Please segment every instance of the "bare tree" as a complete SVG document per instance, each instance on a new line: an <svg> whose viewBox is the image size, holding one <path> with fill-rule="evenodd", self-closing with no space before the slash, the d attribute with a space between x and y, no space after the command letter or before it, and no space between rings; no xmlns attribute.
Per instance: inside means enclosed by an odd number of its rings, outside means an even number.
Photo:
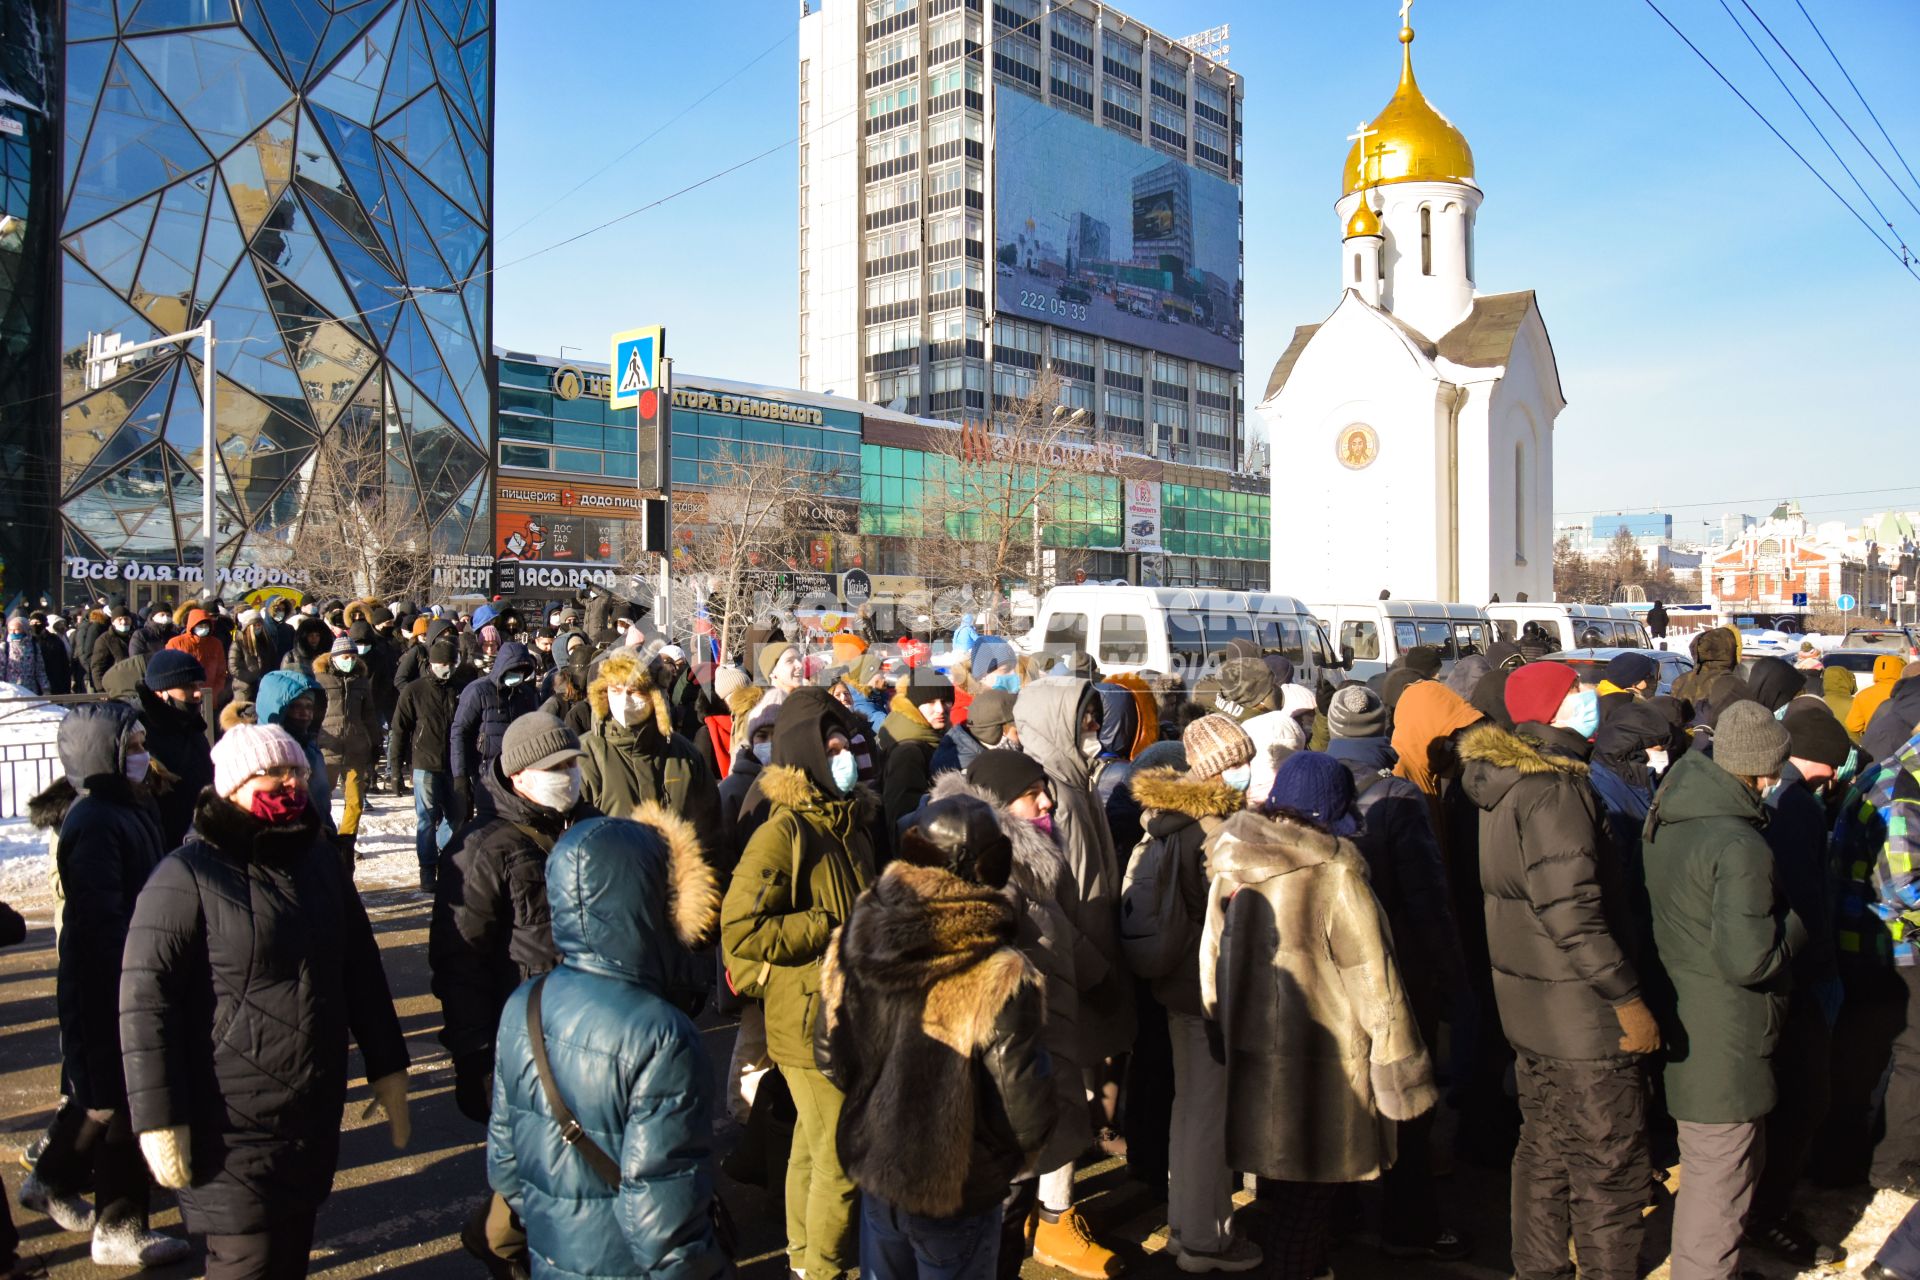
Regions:
<svg viewBox="0 0 1920 1280"><path fill-rule="evenodd" d="M1593 573L1586 557L1573 547L1571 536L1564 534L1555 543L1553 561L1553 582L1556 599L1565 602L1588 602L1592 596Z"/></svg>
<svg viewBox="0 0 1920 1280"><path fill-rule="evenodd" d="M431 534L415 491L387 485L382 436L376 423L368 427L344 419L317 446L302 471L306 495L301 523L289 543L289 562L312 575L308 593L321 598L426 599L433 583Z"/></svg>
<svg viewBox="0 0 1920 1280"><path fill-rule="evenodd" d="M1084 566L1086 551L1059 546L1058 527L1096 501L1099 477L1117 471L1117 451L1090 443L1085 415L1062 411L1057 376L1045 371L1036 377L1032 390L1000 412L994 425L967 423L956 431L930 433L918 517L916 562L934 597L933 621L951 627L963 612L992 616L1004 614L1005 595L1015 583L1029 583L1036 592Z"/></svg>

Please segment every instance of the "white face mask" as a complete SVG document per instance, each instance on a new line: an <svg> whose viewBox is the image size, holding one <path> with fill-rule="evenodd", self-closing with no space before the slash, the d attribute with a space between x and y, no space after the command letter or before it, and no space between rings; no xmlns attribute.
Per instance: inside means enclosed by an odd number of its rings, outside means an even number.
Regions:
<svg viewBox="0 0 1920 1280"><path fill-rule="evenodd" d="M1086 734L1081 737L1079 746L1082 752L1089 759L1097 757L1101 750L1101 742L1098 734Z"/></svg>
<svg viewBox="0 0 1920 1280"><path fill-rule="evenodd" d="M444 680L450 677L452 666L444 663L430 663L430 669L433 676L438 679Z"/></svg>
<svg viewBox="0 0 1920 1280"><path fill-rule="evenodd" d="M642 719L642 699L637 695L621 692L608 692L608 707L610 716L624 727L631 727Z"/></svg>
<svg viewBox="0 0 1920 1280"><path fill-rule="evenodd" d="M162 613L154 615L153 620L156 626L164 627L170 625L172 616Z"/></svg>
<svg viewBox="0 0 1920 1280"><path fill-rule="evenodd" d="M516 790L534 804L543 808L563 813L570 811L578 800L582 787L581 770L577 764L562 770L527 770L515 776L514 783Z"/></svg>
<svg viewBox="0 0 1920 1280"><path fill-rule="evenodd" d="M1664 774L1669 766L1669 753L1663 749L1647 749L1647 762L1650 769L1657 773Z"/></svg>
<svg viewBox="0 0 1920 1280"><path fill-rule="evenodd" d="M752 744L751 751L755 759L763 766L769 765L771 761L771 742L764 741Z"/></svg>
<svg viewBox="0 0 1920 1280"><path fill-rule="evenodd" d="M129 753L125 758L123 768L125 775L131 782L140 783L147 775L152 761L148 752Z"/></svg>
<svg viewBox="0 0 1920 1280"><path fill-rule="evenodd" d="M352 656L340 656L332 659L332 664L336 670L344 674L351 671L355 665Z"/></svg>

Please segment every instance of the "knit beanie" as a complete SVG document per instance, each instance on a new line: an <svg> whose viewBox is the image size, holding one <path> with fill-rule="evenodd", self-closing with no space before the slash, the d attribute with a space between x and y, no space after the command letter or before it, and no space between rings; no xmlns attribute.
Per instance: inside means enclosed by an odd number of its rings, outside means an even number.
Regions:
<svg viewBox="0 0 1920 1280"><path fill-rule="evenodd" d="M1135 772L1157 768L1170 768L1182 773L1189 772L1189 762L1182 739L1164 739L1148 745L1133 761Z"/></svg>
<svg viewBox="0 0 1920 1280"><path fill-rule="evenodd" d="M1442 666L1442 655L1437 647L1430 645L1415 645L1402 655L1399 666L1417 672L1425 678L1438 679Z"/></svg>
<svg viewBox="0 0 1920 1280"><path fill-rule="evenodd" d="M1337 739L1377 738L1386 736L1386 712L1383 700L1365 685L1357 682L1342 685L1333 695L1327 714L1331 737Z"/></svg>
<svg viewBox="0 0 1920 1280"><path fill-rule="evenodd" d="M996 804L1003 807L1013 802L1048 776L1039 761L1021 751L1007 748L996 748L979 753L965 770L968 781L991 797Z"/></svg>
<svg viewBox="0 0 1920 1280"><path fill-rule="evenodd" d="M782 641L762 645L758 654L755 658L755 664L761 679L771 682L774 669L785 654L795 648L792 644Z"/></svg>
<svg viewBox="0 0 1920 1280"><path fill-rule="evenodd" d="M411 635L424 638L433 619L425 615L423 615L414 619L410 629Z"/></svg>
<svg viewBox="0 0 1920 1280"><path fill-rule="evenodd" d="M1209 713L1190 723L1182 734L1181 742L1187 762L1187 772L1196 779L1214 778L1228 769L1251 763L1254 753L1254 741L1236 720L1219 713Z"/></svg>
<svg viewBox="0 0 1920 1280"><path fill-rule="evenodd" d="M951 680L943 673L927 664L912 669L904 689L905 694L915 706L935 701L943 701L951 704L955 699L955 691Z"/></svg>
<svg viewBox="0 0 1920 1280"><path fill-rule="evenodd" d="M1353 811L1356 791L1352 773L1342 762L1322 752L1295 751L1280 764L1265 803L1271 809L1283 809L1310 819L1337 836L1352 836L1359 828L1359 821Z"/></svg>
<svg viewBox="0 0 1920 1280"><path fill-rule="evenodd" d="M578 736L553 715L542 712L530 712L515 719L504 734L499 760L501 772L509 777L526 770L551 770L568 764L582 754Z"/></svg>
<svg viewBox="0 0 1920 1280"><path fill-rule="evenodd" d="M1607 663L1603 670L1603 679L1623 690L1630 689L1641 682L1657 678L1658 666L1654 659L1640 652L1628 652L1617 655Z"/></svg>
<svg viewBox="0 0 1920 1280"><path fill-rule="evenodd" d="M1531 723L1551 724L1568 694L1578 684L1578 675L1573 668L1562 662L1532 662L1514 671L1507 680L1505 695L1507 709L1516 724Z"/></svg>
<svg viewBox="0 0 1920 1280"><path fill-rule="evenodd" d="M354 644L349 635L343 634L334 638L329 650L331 656L351 655L355 653Z"/></svg>
<svg viewBox="0 0 1920 1280"><path fill-rule="evenodd" d="M303 777L309 772L309 763L304 750L289 733L277 725L243 724L228 727L212 749L211 757L214 768L214 789L219 796L227 798L250 779L270 769L285 767L296 768Z"/></svg>
<svg viewBox="0 0 1920 1280"><path fill-rule="evenodd" d="M754 707L745 724L745 730L748 740L756 733L764 728L771 734L778 719L778 714L786 695L779 690L769 689L766 694Z"/></svg>
<svg viewBox="0 0 1920 1280"><path fill-rule="evenodd" d="M1006 726L1013 723L1014 695L998 689L989 689L975 695L967 711L966 727L983 743L994 746L1001 741Z"/></svg>
<svg viewBox="0 0 1920 1280"><path fill-rule="evenodd" d="M157 693L186 688L193 684L205 684L207 677L203 665L192 655L181 650L163 649L153 654L147 665L143 681L149 689Z"/></svg>
<svg viewBox="0 0 1920 1280"><path fill-rule="evenodd" d="M1776 777L1792 752L1789 729L1757 702L1741 701L1726 708L1720 715L1714 729L1712 753L1714 761L1729 773L1746 777Z"/></svg>
<svg viewBox="0 0 1920 1280"><path fill-rule="evenodd" d="M990 635L979 638L973 647L969 672L978 681L1000 667L1014 668L1017 664L1017 656L1010 642L1003 637Z"/></svg>
<svg viewBox="0 0 1920 1280"><path fill-rule="evenodd" d="M1790 736L1790 756L1828 765L1837 769L1844 765L1852 749L1852 743L1840 721L1823 705L1802 705L1789 711L1783 722Z"/></svg>
<svg viewBox="0 0 1920 1280"><path fill-rule="evenodd" d="M714 674L712 683L715 695L723 702L729 700L735 691L751 683L751 676L740 667L729 665L718 669Z"/></svg>
<svg viewBox="0 0 1920 1280"><path fill-rule="evenodd" d="M451 665L457 661L458 653L456 646L449 640L443 638L435 642L429 647L428 658L430 664L442 664Z"/></svg>

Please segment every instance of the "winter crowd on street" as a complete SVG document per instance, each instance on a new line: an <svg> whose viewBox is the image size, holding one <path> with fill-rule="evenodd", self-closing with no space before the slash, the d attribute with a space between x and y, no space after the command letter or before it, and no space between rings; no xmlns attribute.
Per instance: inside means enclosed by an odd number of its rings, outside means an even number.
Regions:
<svg viewBox="0 0 1920 1280"><path fill-rule="evenodd" d="M1802 1267L1839 1266L1845 1254L1794 1211L1802 1182L1920 1192L1920 668L1894 659L1857 693L1851 673L1743 654L1731 628L1693 637L1694 668L1664 695L1652 656L1623 651L1598 679L1506 641L1452 662L1416 647L1374 681L1302 680L1287 657L1232 640L1191 677L1102 672L1084 653L1032 654L967 622L939 637L752 627L727 655L704 629L684 649L601 590L546 606L421 607L407 601L93 606L8 618L0 692L60 701L59 776L30 806L51 847L62 1090L17 1205L90 1237L96 1265L150 1268L200 1255L216 1280L306 1275L349 1104L384 1116L394 1148L409 1143L408 1048L354 873L368 796L412 794L420 891L433 896L428 955L458 1109L486 1139L486 1172L460 1236L477 1275L705 1279L735 1267L736 1227L716 1190L719 1170L784 1198L787 1270L803 1280L997 1280L1032 1260L1089 1280L1118 1276L1125 1259L1076 1203L1076 1165L1116 1158L1165 1205L1170 1254L1182 1272L1323 1278L1357 1183L1380 1182L1382 1250L1403 1261L1476 1259L1526 1280L1637 1280L1650 1213L1671 1199L1673 1280L1731 1280L1762 1253ZM1471 1237L1439 1171L1455 1159L1511 1169L1510 1255ZM1920 1280L1920 1213L1889 1237L1868 1275ZM730 1063L716 1071L693 1020L716 1011L739 1020ZM0 1275L34 1272L9 1217L0 1220ZM155 1186L176 1196L188 1239L150 1225ZM0 944L24 940L21 917L0 908Z"/></svg>

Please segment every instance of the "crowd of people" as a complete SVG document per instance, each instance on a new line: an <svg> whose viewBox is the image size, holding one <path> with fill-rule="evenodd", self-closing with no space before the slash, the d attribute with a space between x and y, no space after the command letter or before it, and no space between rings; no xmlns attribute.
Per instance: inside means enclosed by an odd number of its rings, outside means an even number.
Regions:
<svg viewBox="0 0 1920 1280"><path fill-rule="evenodd" d="M149 1227L151 1187L172 1188L213 1277L303 1276L338 1160L352 1046L396 1148L408 1143L408 1052L353 872L367 795L412 793L420 890L434 896L427 953L459 1110L485 1133L488 1166L461 1240L493 1276L717 1275L731 1268L736 1237L716 1171L783 1197L788 1270L803 1279L1013 1276L1027 1257L1090 1280L1117 1276L1124 1261L1075 1202L1077 1164L1116 1157L1164 1203L1179 1270L1322 1278L1360 1182L1381 1183L1380 1247L1398 1259L1462 1260L1479 1252L1436 1172L1438 1133L1457 1129L1457 1157L1511 1169L1511 1269L1522 1280L1594 1280L1637 1277L1647 1218L1677 1164L1671 1255L1674 1280L1731 1280L1749 1249L1813 1267L1845 1256L1793 1212L1802 1179L1920 1194L1920 680L1897 662L1866 692L1812 662L1743 661L1737 631L1696 635L1693 670L1664 695L1651 657L1623 652L1596 683L1515 643L1453 661L1418 647L1373 682L1304 684L1287 658L1234 640L1194 680L1101 671L1085 654L1031 655L968 624L943 645L752 628L723 662L667 642L634 607L594 592L539 609L354 603L160 606L10 617L0 677L30 695L79 694L57 730L63 776L31 804L53 847L63 1096L18 1201L91 1238L96 1264L151 1267L186 1257L189 1241ZM1871 1265L1875 1275L1920 1280L1920 1217L1909 1217ZM730 1064L714 1073L693 1020L712 1010L739 1017ZM0 1260L29 1269L9 1223Z"/></svg>

